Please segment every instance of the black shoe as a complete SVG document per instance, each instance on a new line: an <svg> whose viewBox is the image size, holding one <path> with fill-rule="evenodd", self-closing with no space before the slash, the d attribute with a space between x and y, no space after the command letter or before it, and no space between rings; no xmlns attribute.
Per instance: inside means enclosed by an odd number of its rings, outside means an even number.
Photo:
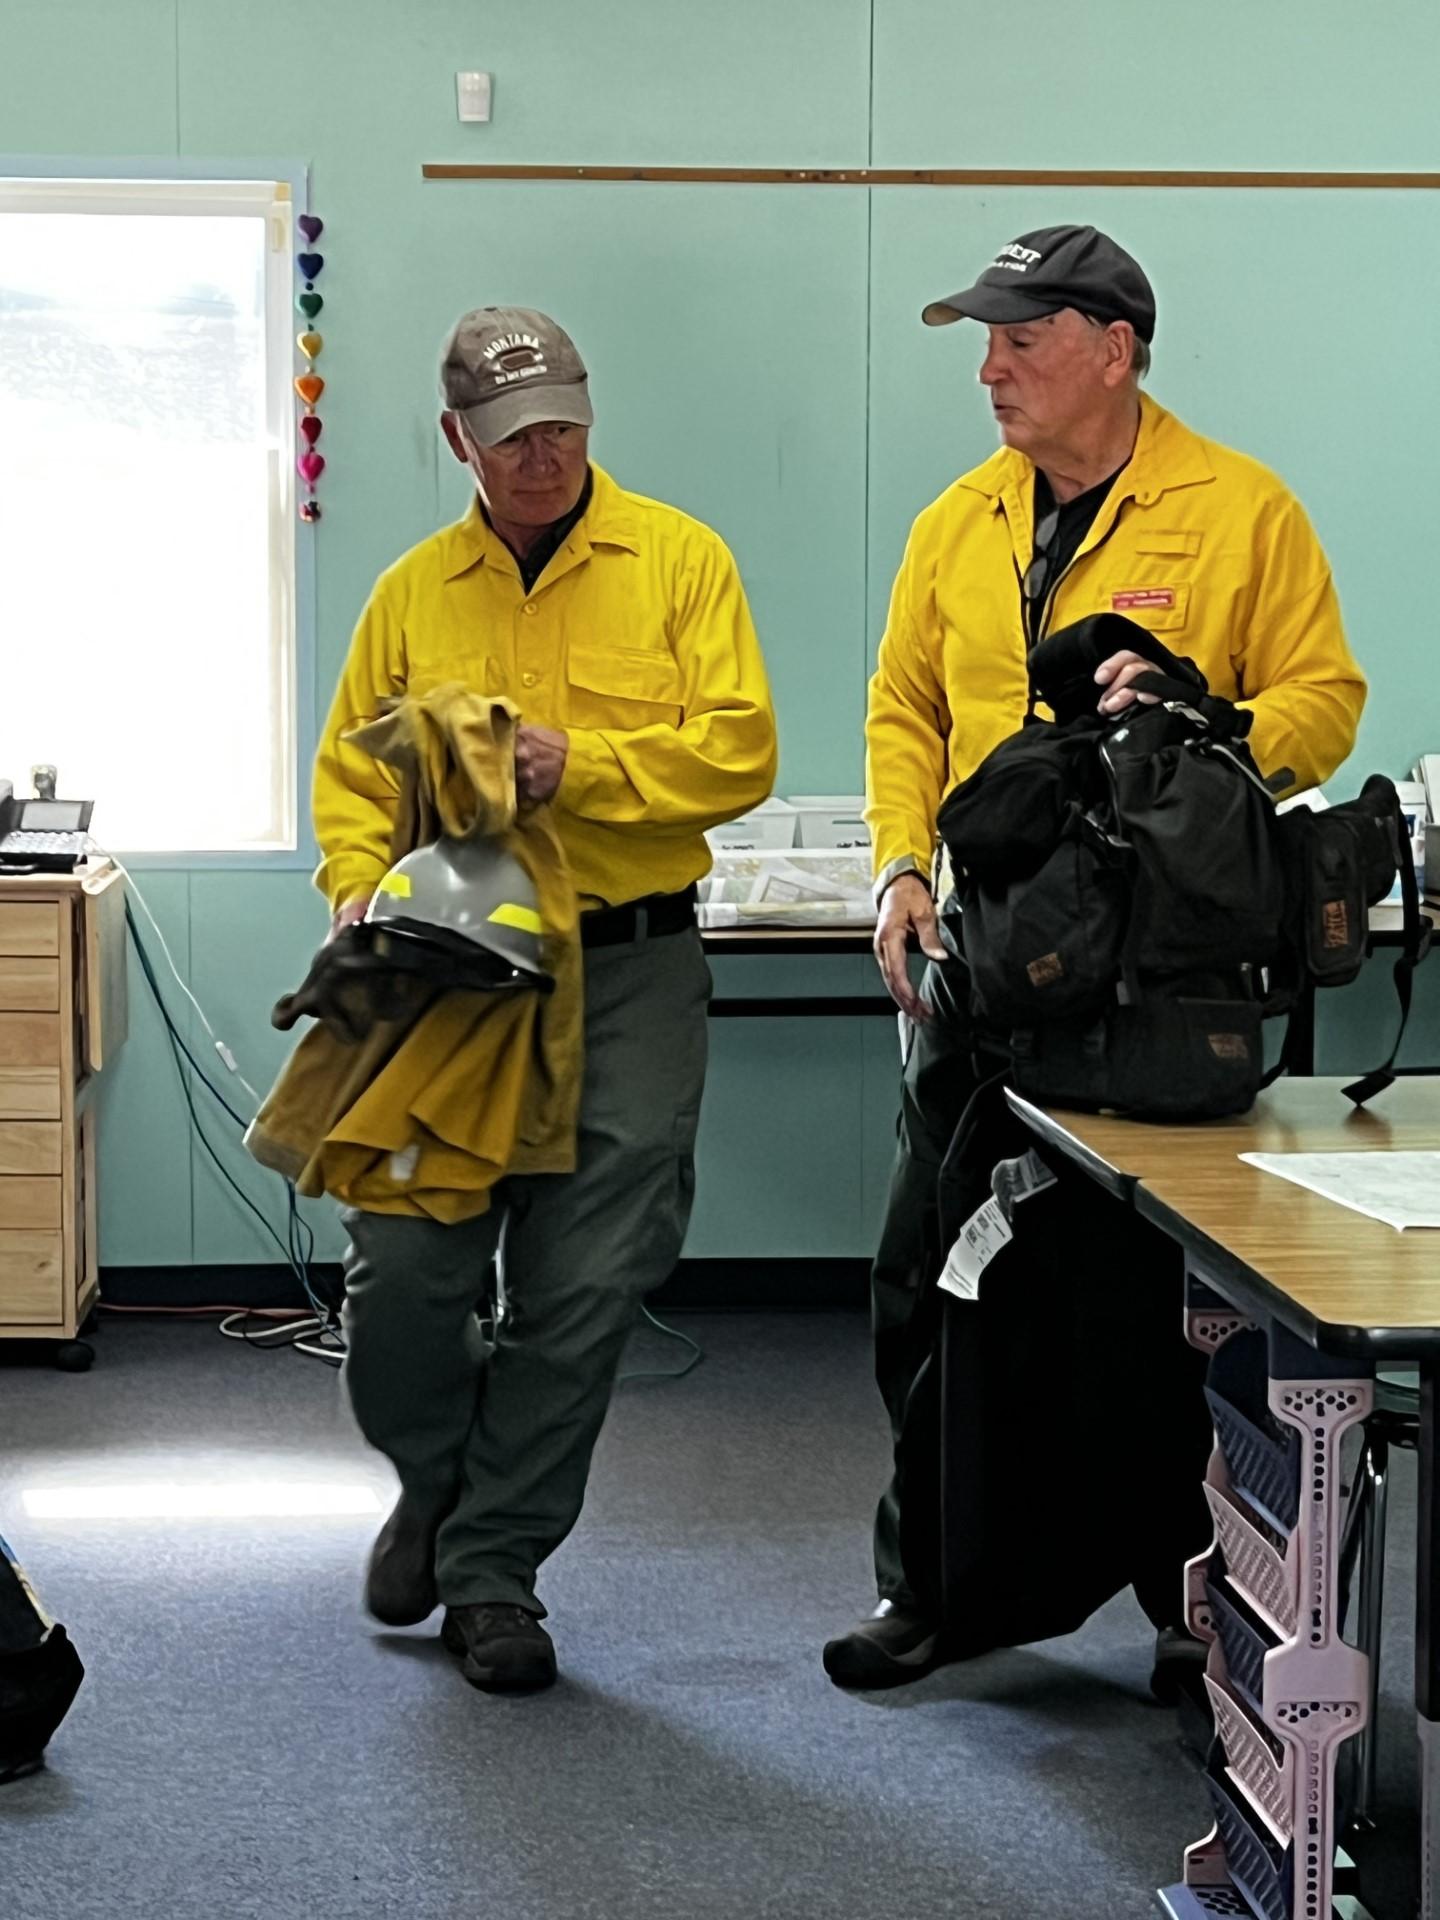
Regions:
<svg viewBox="0 0 1440 1920"><path fill-rule="evenodd" d="M842 1687L873 1690L906 1684L923 1676L940 1663L937 1653L939 1638L937 1622L914 1607L883 1599L873 1614L852 1631L828 1642L823 1649L823 1664L832 1681Z"/></svg>
<svg viewBox="0 0 1440 1920"><path fill-rule="evenodd" d="M553 1642L536 1616L518 1605L483 1603L447 1608L441 1638L448 1651L462 1659L462 1674L473 1686L488 1692L530 1692L552 1686L558 1676Z"/></svg>
<svg viewBox="0 0 1440 1920"><path fill-rule="evenodd" d="M426 1620L438 1603L434 1563L437 1521L424 1516L403 1493L376 1539L370 1556L365 1587L365 1604L369 1613L384 1625L395 1627L414 1625Z"/></svg>

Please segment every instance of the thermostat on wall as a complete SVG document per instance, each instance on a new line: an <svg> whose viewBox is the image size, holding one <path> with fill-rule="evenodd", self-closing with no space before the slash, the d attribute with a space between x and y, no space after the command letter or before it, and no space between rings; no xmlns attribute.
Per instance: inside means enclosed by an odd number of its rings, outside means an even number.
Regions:
<svg viewBox="0 0 1440 1920"><path fill-rule="evenodd" d="M489 122L491 113L491 76L488 72L463 71L456 74L458 119L462 122Z"/></svg>

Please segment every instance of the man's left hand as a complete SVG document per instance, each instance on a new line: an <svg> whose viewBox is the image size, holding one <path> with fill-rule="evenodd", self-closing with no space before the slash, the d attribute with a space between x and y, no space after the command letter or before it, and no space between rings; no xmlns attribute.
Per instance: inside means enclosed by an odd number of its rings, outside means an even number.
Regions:
<svg viewBox="0 0 1440 1920"><path fill-rule="evenodd" d="M517 732L515 754L517 794L521 805L534 806L552 798L560 785L568 753L568 736L564 732L537 726L521 725Z"/></svg>
<svg viewBox="0 0 1440 1920"><path fill-rule="evenodd" d="M1157 704L1157 695L1134 690L1130 683L1139 676L1157 671L1153 663L1129 650L1115 653L1096 669L1094 679L1104 690L1098 702L1099 711L1106 714L1118 713L1137 701L1144 704Z"/></svg>

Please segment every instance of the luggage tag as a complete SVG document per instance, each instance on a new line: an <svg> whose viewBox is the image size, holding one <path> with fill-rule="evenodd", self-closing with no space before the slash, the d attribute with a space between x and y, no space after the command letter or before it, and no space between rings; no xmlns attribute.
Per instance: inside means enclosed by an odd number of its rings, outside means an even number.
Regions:
<svg viewBox="0 0 1440 1920"><path fill-rule="evenodd" d="M946 1261L937 1285L959 1299L977 1299L982 1272L1013 1237L1012 1221L1016 1207L1034 1194L1056 1184L1056 1178L1033 1148L1020 1157L999 1162L992 1176L992 1195L964 1223Z"/></svg>

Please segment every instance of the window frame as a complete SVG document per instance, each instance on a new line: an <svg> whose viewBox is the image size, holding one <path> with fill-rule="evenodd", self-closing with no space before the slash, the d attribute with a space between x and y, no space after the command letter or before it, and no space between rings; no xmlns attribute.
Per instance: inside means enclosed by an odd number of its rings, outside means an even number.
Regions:
<svg viewBox="0 0 1440 1920"><path fill-rule="evenodd" d="M114 209L116 188L127 181L150 190L171 181L182 188L213 182L219 193L248 184L280 189L276 197L288 205L286 247L287 273L275 275L267 287L266 338L278 358L270 373L267 404L279 447L273 476L282 533L281 570L289 573L288 583L272 576L271 591L290 592L288 737L281 743L294 813L294 845L259 849L146 851L113 849L135 871L311 871L319 858L310 818L311 771L317 741L315 528L297 522L295 402L291 383L298 369L294 347L286 354L282 342L303 330L294 308L295 217L309 206L309 168L303 160L268 158L131 157L98 161L94 156L0 155L0 199L21 187L52 182L98 185L95 212ZM178 194L168 208L162 196L148 190L143 197L145 212L201 211Z"/></svg>

